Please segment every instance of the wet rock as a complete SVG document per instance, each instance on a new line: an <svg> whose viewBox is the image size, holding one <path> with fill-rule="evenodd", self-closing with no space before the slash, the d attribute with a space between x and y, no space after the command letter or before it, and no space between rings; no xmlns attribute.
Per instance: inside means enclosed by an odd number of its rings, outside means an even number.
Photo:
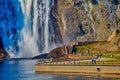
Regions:
<svg viewBox="0 0 120 80"><path fill-rule="evenodd" d="M7 52L5 50L1 49L0 50L0 60L7 58L9 58L9 56Z"/></svg>
<svg viewBox="0 0 120 80"><path fill-rule="evenodd" d="M9 57L8 53L4 50L4 48L1 37L0 38L0 60L7 58L9 58Z"/></svg>

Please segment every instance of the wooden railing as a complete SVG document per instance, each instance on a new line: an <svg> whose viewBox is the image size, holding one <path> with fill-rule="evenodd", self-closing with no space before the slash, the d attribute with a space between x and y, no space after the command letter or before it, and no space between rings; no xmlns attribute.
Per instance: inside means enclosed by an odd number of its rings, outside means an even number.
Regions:
<svg viewBox="0 0 120 80"><path fill-rule="evenodd" d="M67 65L71 65L69 64L75 65L73 64L78 65L120 65L120 62L98 62L94 63L90 62L85 62L71 61L57 61L59 62L55 61L46 60L42 61L39 61L35 64L57 64L61 65L59 64L64 65L62 64Z"/></svg>

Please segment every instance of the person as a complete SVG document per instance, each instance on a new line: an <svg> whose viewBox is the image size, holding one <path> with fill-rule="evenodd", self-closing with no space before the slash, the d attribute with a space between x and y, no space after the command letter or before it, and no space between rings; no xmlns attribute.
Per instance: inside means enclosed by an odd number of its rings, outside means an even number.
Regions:
<svg viewBox="0 0 120 80"><path fill-rule="evenodd" d="M50 59L50 62L54 61L53 60L52 56Z"/></svg>
<svg viewBox="0 0 120 80"><path fill-rule="evenodd" d="M102 54L100 54L100 60L102 58Z"/></svg>
<svg viewBox="0 0 120 80"><path fill-rule="evenodd" d="M96 59L94 59L94 64L96 64Z"/></svg>
<svg viewBox="0 0 120 80"><path fill-rule="evenodd" d="M92 64L94 64L94 59L92 59Z"/></svg>

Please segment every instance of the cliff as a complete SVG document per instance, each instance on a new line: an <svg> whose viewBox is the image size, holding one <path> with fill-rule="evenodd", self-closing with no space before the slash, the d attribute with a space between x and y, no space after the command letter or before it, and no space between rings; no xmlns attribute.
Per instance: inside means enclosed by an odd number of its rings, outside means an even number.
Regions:
<svg viewBox="0 0 120 80"><path fill-rule="evenodd" d="M8 58L10 56L8 54L4 49L1 38L0 36L0 60L5 59L3 58Z"/></svg>
<svg viewBox="0 0 120 80"><path fill-rule="evenodd" d="M63 42L66 44L70 43L68 42L77 41L81 42L88 41L104 41L108 39L108 38L115 29L119 29L117 28L120 27L120 7L119 0L85 0L56 0L55 4L52 9L52 13L54 17L56 20L57 25L59 26L60 32L62 36Z"/></svg>

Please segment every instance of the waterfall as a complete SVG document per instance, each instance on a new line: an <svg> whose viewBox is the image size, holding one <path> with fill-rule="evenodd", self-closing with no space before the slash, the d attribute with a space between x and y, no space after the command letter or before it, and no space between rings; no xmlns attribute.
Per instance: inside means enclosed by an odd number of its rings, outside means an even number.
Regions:
<svg viewBox="0 0 120 80"><path fill-rule="evenodd" d="M47 2L45 2L46 7L45 5L46 8L44 9L46 10L45 17L46 18L45 21L45 25L44 34L45 46L45 50L48 50L48 45L49 47L48 41L49 35L48 26L49 14L49 3Z"/></svg>
<svg viewBox="0 0 120 80"><path fill-rule="evenodd" d="M95 41L96 39L96 30L94 25L93 22L94 21L93 18L91 11L93 7L92 5L93 4L89 2L88 4L90 4L88 6L90 7L89 16L92 22L91 21L92 26L91 27L93 31L93 37Z"/></svg>
<svg viewBox="0 0 120 80"><path fill-rule="evenodd" d="M55 48L59 45L62 40L58 27L56 27L56 21L51 12L50 12L53 5L54 7L55 0L0 0L0 21L0 35L3 45L5 49L9 54L10 56L15 57L31 57L39 55L43 53L47 53L54 48Z"/></svg>
<svg viewBox="0 0 120 80"><path fill-rule="evenodd" d="M21 32L21 39L19 41L19 57L32 57L40 54L41 53L47 53L53 48L52 45L50 47L50 44L53 44L55 43L49 39L51 37L48 35L52 34L49 30L50 27L49 26L50 22L49 24L50 9L54 2L54 0L19 0L21 4L22 11L24 15L24 27L22 31Z"/></svg>
<svg viewBox="0 0 120 80"><path fill-rule="evenodd" d="M17 43L20 38L20 31L21 31L23 27L23 22L24 24L23 20L23 16L21 11L20 4L18 1L19 0L0 0L0 35L2 42L3 45L5 50L9 53L10 56L15 57L13 56L17 55L18 51L19 50L18 45Z"/></svg>

